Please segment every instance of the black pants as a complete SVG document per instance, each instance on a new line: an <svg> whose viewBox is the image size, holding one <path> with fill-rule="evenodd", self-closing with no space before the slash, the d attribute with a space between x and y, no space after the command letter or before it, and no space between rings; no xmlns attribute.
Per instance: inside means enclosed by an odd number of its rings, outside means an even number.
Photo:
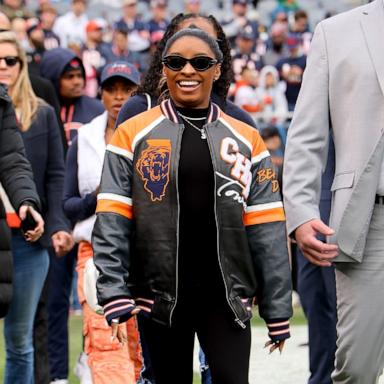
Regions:
<svg viewBox="0 0 384 384"><path fill-rule="evenodd" d="M221 305L210 304L202 305L179 303L174 313L172 327L168 328L149 319L145 319L141 322L150 357L155 378L156 384L188 384L193 382L193 351L195 334L197 334L200 343L206 355L211 371L214 384L248 384L248 376L251 341L251 329L248 321L245 329L240 328L234 321L234 316L225 304Z"/></svg>

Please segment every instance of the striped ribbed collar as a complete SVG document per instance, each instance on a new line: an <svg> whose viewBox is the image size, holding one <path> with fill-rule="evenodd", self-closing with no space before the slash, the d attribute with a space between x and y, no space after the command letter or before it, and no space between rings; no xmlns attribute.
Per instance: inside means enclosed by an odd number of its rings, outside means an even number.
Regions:
<svg viewBox="0 0 384 384"><path fill-rule="evenodd" d="M181 119L178 115L174 104L171 99L168 99L161 102L160 106L163 114L170 120L175 123L179 124L183 123ZM209 108L207 123L210 123L218 119L220 115L220 109L215 103L211 102Z"/></svg>

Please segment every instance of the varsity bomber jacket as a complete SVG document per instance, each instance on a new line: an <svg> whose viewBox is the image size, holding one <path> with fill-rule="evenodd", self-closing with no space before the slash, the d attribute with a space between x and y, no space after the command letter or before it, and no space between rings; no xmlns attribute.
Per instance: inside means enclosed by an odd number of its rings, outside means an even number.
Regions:
<svg viewBox="0 0 384 384"><path fill-rule="evenodd" d="M120 321L126 321L135 305L148 312L155 321L171 326L172 316L178 300L178 239L179 227L178 182L178 167L181 143L184 126L179 120L173 104L169 99L156 107L128 120L119 126L107 148L97 206L97 218L93 232L92 242L96 267L100 273L97 283L98 303L103 306L107 322L120 316ZM248 300L256 296L261 317L267 322L270 337L274 340L289 337L289 319L292 315L291 298L291 282L285 225L285 218L279 187L269 153L258 132L253 128L227 115L212 103L205 128L215 176L215 213L218 243L218 260L226 291L227 301L240 327L252 316Z"/></svg>

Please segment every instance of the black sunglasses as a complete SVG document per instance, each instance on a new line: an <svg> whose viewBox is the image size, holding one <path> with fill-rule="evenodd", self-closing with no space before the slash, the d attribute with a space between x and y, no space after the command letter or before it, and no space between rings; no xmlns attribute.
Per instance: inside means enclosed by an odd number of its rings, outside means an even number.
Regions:
<svg viewBox="0 0 384 384"><path fill-rule="evenodd" d="M0 61L3 59L8 67L12 67L16 65L16 64L20 62L20 59L16 56L6 56L4 57L0 57Z"/></svg>
<svg viewBox="0 0 384 384"><path fill-rule="evenodd" d="M206 71L214 65L218 63L218 60L212 58L207 56L197 56L191 59L187 59L181 56L175 55L170 55L163 58L162 62L165 66L174 71L179 71L189 62L195 70L200 71Z"/></svg>

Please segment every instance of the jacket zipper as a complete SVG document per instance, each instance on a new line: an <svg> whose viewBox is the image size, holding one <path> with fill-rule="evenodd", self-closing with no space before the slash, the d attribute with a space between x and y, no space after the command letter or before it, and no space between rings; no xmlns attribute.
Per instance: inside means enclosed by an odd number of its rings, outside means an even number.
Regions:
<svg viewBox="0 0 384 384"><path fill-rule="evenodd" d="M212 159L213 159L212 151L210 143L210 135L207 128L207 125L202 126L205 130L207 137L207 142L210 154L214 172L214 210L216 226L217 236L217 251L218 261L221 273L225 288L226 295L226 299L230 308L235 316L235 321L241 328L245 329L246 325L239 319L235 309L230 302L228 293L228 289L223 270L220 258L219 233L219 227L217 215L217 202L216 193L217 189L215 169L215 165Z"/></svg>
<svg viewBox="0 0 384 384"><path fill-rule="evenodd" d="M171 328L172 323L172 319L173 313L176 307L178 299L178 275L179 269L178 271L179 253L179 230L180 208L179 196L178 179L179 163L180 157L181 143L181 139L178 138L182 137L184 129L184 125L181 125L180 129L180 133L178 137L177 149L178 159L177 164L175 164L176 178L176 182L177 204L177 223L176 236L177 242L176 247L177 245L176 252L176 284L175 301L173 306L170 311L169 324Z"/></svg>

